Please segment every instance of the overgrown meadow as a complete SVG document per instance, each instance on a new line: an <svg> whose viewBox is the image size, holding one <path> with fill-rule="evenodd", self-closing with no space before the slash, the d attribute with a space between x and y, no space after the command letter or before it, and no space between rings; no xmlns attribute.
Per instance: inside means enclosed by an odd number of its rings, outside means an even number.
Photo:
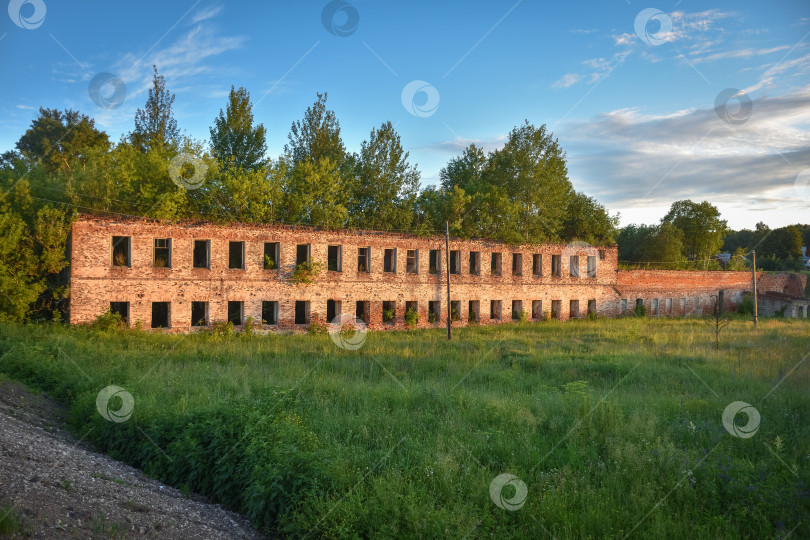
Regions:
<svg viewBox="0 0 810 540"><path fill-rule="evenodd" d="M71 406L73 429L103 451L181 489L202 494L248 516L257 527L275 536L347 538L357 537L666 538L756 538L807 537L810 529L810 322L766 319L755 330L750 322L737 320L722 332L718 349L702 320L633 319L531 323L457 329L449 343L441 330L371 333L357 351L340 350L326 335L180 336L44 325L5 325L0 328L0 372L62 400ZM732 435L722 422L723 409L736 400L750 404L762 415L758 431L747 438ZM121 422L105 420L96 404L100 390L116 384L134 396L132 416ZM491 495L491 482L502 473L510 473L526 485L525 502L514 482ZM113 412L124 403L116 396L108 404ZM740 428L748 422L745 413L734 418Z"/></svg>

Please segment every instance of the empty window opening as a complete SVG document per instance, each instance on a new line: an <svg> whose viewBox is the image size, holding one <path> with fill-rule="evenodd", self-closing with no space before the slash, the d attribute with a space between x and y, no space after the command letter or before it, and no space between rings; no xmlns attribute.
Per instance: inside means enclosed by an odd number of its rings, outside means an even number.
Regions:
<svg viewBox="0 0 810 540"><path fill-rule="evenodd" d="M191 301L191 326L201 327L208 325L208 302L202 301Z"/></svg>
<svg viewBox="0 0 810 540"><path fill-rule="evenodd" d="M496 321L501 319L501 309L502 305L500 300L491 300L490 305L490 319Z"/></svg>
<svg viewBox="0 0 810 540"><path fill-rule="evenodd" d="M236 326L241 326L243 322L243 302L239 301L228 301L227 312L227 317L229 322Z"/></svg>
<svg viewBox="0 0 810 540"><path fill-rule="evenodd" d="M262 323L266 325L278 325L278 301L262 301Z"/></svg>
<svg viewBox="0 0 810 540"><path fill-rule="evenodd" d="M501 276L501 253L491 253L491 275L496 276Z"/></svg>
<svg viewBox="0 0 810 540"><path fill-rule="evenodd" d="M114 314L118 314L123 322L128 324L129 318L129 302L110 302L110 312Z"/></svg>
<svg viewBox="0 0 810 540"><path fill-rule="evenodd" d="M406 274L418 274L418 250L406 250Z"/></svg>
<svg viewBox="0 0 810 540"><path fill-rule="evenodd" d="M555 319L561 319L561 300L552 300L551 304L551 317Z"/></svg>
<svg viewBox="0 0 810 540"><path fill-rule="evenodd" d="M532 300L532 320L541 320L543 317L542 304L542 300Z"/></svg>
<svg viewBox="0 0 810 540"><path fill-rule="evenodd" d="M479 322L480 318L480 301L476 300L470 300L468 304L468 322Z"/></svg>
<svg viewBox="0 0 810 540"><path fill-rule="evenodd" d="M171 267L171 244L172 240L169 238L162 238L158 239L154 239L153 266L156 267Z"/></svg>
<svg viewBox="0 0 810 540"><path fill-rule="evenodd" d="M589 299L587 305L587 311L588 315L592 315L595 316L596 314L596 300L594 299Z"/></svg>
<svg viewBox="0 0 810 540"><path fill-rule="evenodd" d="M512 253L512 276L522 276L522 254L518 253Z"/></svg>
<svg viewBox="0 0 810 540"><path fill-rule="evenodd" d="M336 324L340 322L338 318L341 316L341 302L331 299L327 300L326 313L326 319L327 323L336 322ZM338 321L335 320L338 319Z"/></svg>
<svg viewBox="0 0 810 540"><path fill-rule="evenodd" d="M579 256L573 255L575 256L570 256L569 261L569 273L571 277L579 277Z"/></svg>
<svg viewBox="0 0 810 540"><path fill-rule="evenodd" d="M309 301L295 301L295 307L294 324L301 325L308 324L309 320Z"/></svg>
<svg viewBox="0 0 810 540"><path fill-rule="evenodd" d="M112 236L112 266L128 267L131 266L131 237L127 236Z"/></svg>
<svg viewBox="0 0 810 540"><path fill-rule="evenodd" d="M439 254L439 250L433 249L429 251L429 274L438 274L440 271Z"/></svg>
<svg viewBox="0 0 810 540"><path fill-rule="evenodd" d="M170 302L152 302L152 313L151 328L170 328Z"/></svg>
<svg viewBox="0 0 810 540"><path fill-rule="evenodd" d="M591 278L596 277L597 260L595 256L587 256L587 277Z"/></svg>
<svg viewBox="0 0 810 540"><path fill-rule="evenodd" d="M552 255L551 266L551 271L552 277L561 277L561 255Z"/></svg>
<svg viewBox="0 0 810 540"><path fill-rule="evenodd" d="M598 250L600 260L604 260L606 256L606 253L604 249L599 249L601 250Z"/></svg>
<svg viewBox="0 0 810 540"><path fill-rule="evenodd" d="M327 270L329 271L342 272L342 245L328 245L327 262Z"/></svg>
<svg viewBox="0 0 810 540"><path fill-rule="evenodd" d="M673 311L673 300L672 298L668 298L667 300L666 298L665 310L666 308L666 314L671 315L672 315Z"/></svg>
<svg viewBox="0 0 810 540"><path fill-rule="evenodd" d="M280 244L277 242L264 242L263 267L266 270L277 270L280 265Z"/></svg>
<svg viewBox="0 0 810 540"><path fill-rule="evenodd" d="M624 315L625 314L627 313L627 309L628 303L627 299L621 299L620 304L620 314Z"/></svg>
<svg viewBox="0 0 810 540"><path fill-rule="evenodd" d="M369 323L369 303L366 301L356 301L355 315L357 319L361 320L365 323Z"/></svg>
<svg viewBox="0 0 810 540"><path fill-rule="evenodd" d="M580 314L579 307L579 300L570 300L569 307L569 318L574 319L579 318Z"/></svg>
<svg viewBox="0 0 810 540"><path fill-rule="evenodd" d="M687 303L687 299L685 298L681 298L680 301L681 306L680 311L681 309L681 315L685 316L686 315Z"/></svg>
<svg viewBox="0 0 810 540"><path fill-rule="evenodd" d="M480 252L475 251L471 251L470 253L469 270L470 275L480 275Z"/></svg>
<svg viewBox="0 0 810 540"><path fill-rule="evenodd" d="M382 301L382 317L383 323L390 324L394 324L396 315L396 301Z"/></svg>
<svg viewBox="0 0 810 540"><path fill-rule="evenodd" d="M310 256L310 244L298 244L296 247L296 266L300 265L304 263L309 262Z"/></svg>
<svg viewBox="0 0 810 540"><path fill-rule="evenodd" d="M383 271L387 273L396 273L396 248L392 249L384 249Z"/></svg>
<svg viewBox="0 0 810 540"><path fill-rule="evenodd" d="M535 276L542 276L542 254L534 254L532 258L532 274Z"/></svg>
<svg viewBox="0 0 810 540"><path fill-rule="evenodd" d="M428 319L430 323L436 323L440 322L441 318L440 303L439 301L429 301L428 310Z"/></svg>
<svg viewBox="0 0 810 540"><path fill-rule="evenodd" d="M450 301L451 313L451 321L457 321L461 320L461 301Z"/></svg>
<svg viewBox="0 0 810 540"><path fill-rule="evenodd" d="M358 272L370 272L370 247L359 247L358 250Z"/></svg>
<svg viewBox="0 0 810 540"><path fill-rule="evenodd" d="M458 250L451 250L450 255L449 266L451 274L461 274L461 252Z"/></svg>
<svg viewBox="0 0 810 540"><path fill-rule="evenodd" d="M193 268L210 268L210 240L194 240L193 245Z"/></svg>
<svg viewBox="0 0 810 540"><path fill-rule="evenodd" d="M644 304L643 299L637 297L635 306L636 308L636 313L638 313L640 309L643 309Z"/></svg>
<svg viewBox="0 0 810 540"><path fill-rule="evenodd" d="M652 300L651 311L651 315L653 316L658 316L659 300L656 298Z"/></svg>
<svg viewBox="0 0 810 540"><path fill-rule="evenodd" d="M517 321L521 319L522 311L523 311L522 306L522 300L512 300L512 320Z"/></svg>
<svg viewBox="0 0 810 540"><path fill-rule="evenodd" d="M229 246L228 265L229 269L244 269L244 253L245 243L242 241L230 241Z"/></svg>

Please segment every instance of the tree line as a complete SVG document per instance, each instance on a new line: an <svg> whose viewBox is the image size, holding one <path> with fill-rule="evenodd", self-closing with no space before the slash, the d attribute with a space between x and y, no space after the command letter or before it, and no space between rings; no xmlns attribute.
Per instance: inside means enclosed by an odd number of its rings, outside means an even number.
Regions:
<svg viewBox="0 0 810 540"><path fill-rule="evenodd" d="M613 243L618 219L594 199L574 190L568 176L565 152L549 130L526 122L512 129L502 149L487 153L473 144L442 168L440 186L421 188L419 168L411 162L391 121L375 126L357 150L349 151L342 140L340 122L327 104L327 94L317 94L315 102L291 126L283 153L275 159L267 156L266 127L255 119L248 91L232 87L226 105L213 120L208 142L182 135L173 113L174 97L156 66L145 103L135 114L134 129L116 143L87 116L77 111L42 108L14 147L0 155L0 320L60 317L68 301L66 244L72 222L79 212L119 214L169 220L202 219L220 222L283 223L328 228L361 228L428 235L443 230L447 220L455 238L485 237L510 243L564 242L576 239L596 244ZM190 187L185 181L202 174L202 181ZM173 177L171 165L180 160L180 174Z"/></svg>

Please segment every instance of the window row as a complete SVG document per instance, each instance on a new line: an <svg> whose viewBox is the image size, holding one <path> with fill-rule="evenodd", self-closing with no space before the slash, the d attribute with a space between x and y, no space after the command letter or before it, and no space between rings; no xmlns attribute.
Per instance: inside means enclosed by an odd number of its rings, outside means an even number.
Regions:
<svg viewBox="0 0 810 540"><path fill-rule="evenodd" d="M113 236L111 254L113 266L131 267L131 236ZM211 240L192 240L192 268L211 269ZM172 268L172 238L155 238L153 249L153 266ZM245 269L245 241L228 241L228 269ZM265 270L273 270L281 267L279 242L265 242L261 264ZM328 245L326 267L328 271L343 272L343 245ZM356 272L371 273L371 247L357 247ZM383 248L383 273L398 273L397 263L399 248ZM419 274L420 249L405 249L405 274ZM442 274L441 251L437 249L428 249L428 274ZM481 251L469 251L467 259L469 275L481 275ZM311 258L311 244L296 244L295 266L309 262ZM450 274L462 275L462 250L451 250L449 260ZM489 274L495 276L502 276L502 253L492 252L489 259ZM512 253L511 275L523 276L523 253ZM570 255L568 262L568 276L580 278L580 255ZM532 276L543 277L543 254L532 254ZM562 255L551 255L551 277L562 277ZM586 256L586 277L597 277L597 256ZM605 250L599 250L599 258L605 258Z"/></svg>
<svg viewBox="0 0 810 540"><path fill-rule="evenodd" d="M511 300L511 319L515 321L528 320L560 319L562 315L562 300L551 300L550 311L543 311L543 300L531 300L531 312L525 314L522 300ZM151 302L151 328L171 328L171 302ZM192 301L190 307L191 327L203 327L210 325L208 301ZM279 323L279 301L262 301L260 317L255 323L273 326ZM247 320L244 310L244 301L227 301L227 320L236 326L242 326ZM310 324L310 301L296 301L294 305L294 325ZM353 311L355 318L368 323L370 319L370 301L358 300L345 307ZM397 301L382 301L382 323L394 325L397 314ZM326 300L326 322L333 321L344 314L342 300ZM419 301L405 301L402 315L406 322L413 321L418 323L419 313ZM438 323L442 318L442 310L441 301L427 301L428 323ZM481 315L481 302L477 300L468 300L467 321L479 323ZM503 300L490 300L488 307L489 320L496 321L502 320ZM119 314L124 321L129 321L130 312L129 302L110 302L110 312ZM568 318L578 318L582 316L579 300L569 300ZM461 321L461 301L457 300L450 303L452 321ZM587 300L587 314L596 313L596 299Z"/></svg>

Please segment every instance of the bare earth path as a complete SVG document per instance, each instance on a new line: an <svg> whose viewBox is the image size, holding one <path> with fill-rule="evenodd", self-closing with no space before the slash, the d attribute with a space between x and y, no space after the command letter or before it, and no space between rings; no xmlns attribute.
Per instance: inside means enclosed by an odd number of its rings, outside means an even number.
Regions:
<svg viewBox="0 0 810 540"><path fill-rule="evenodd" d="M0 380L0 509L11 507L21 523L18 532L9 538L145 538L256 539L263 538L243 517L206 502L186 497L180 492L145 476L142 472L94 451L64 429L65 408L47 397L33 394L21 385Z"/></svg>

